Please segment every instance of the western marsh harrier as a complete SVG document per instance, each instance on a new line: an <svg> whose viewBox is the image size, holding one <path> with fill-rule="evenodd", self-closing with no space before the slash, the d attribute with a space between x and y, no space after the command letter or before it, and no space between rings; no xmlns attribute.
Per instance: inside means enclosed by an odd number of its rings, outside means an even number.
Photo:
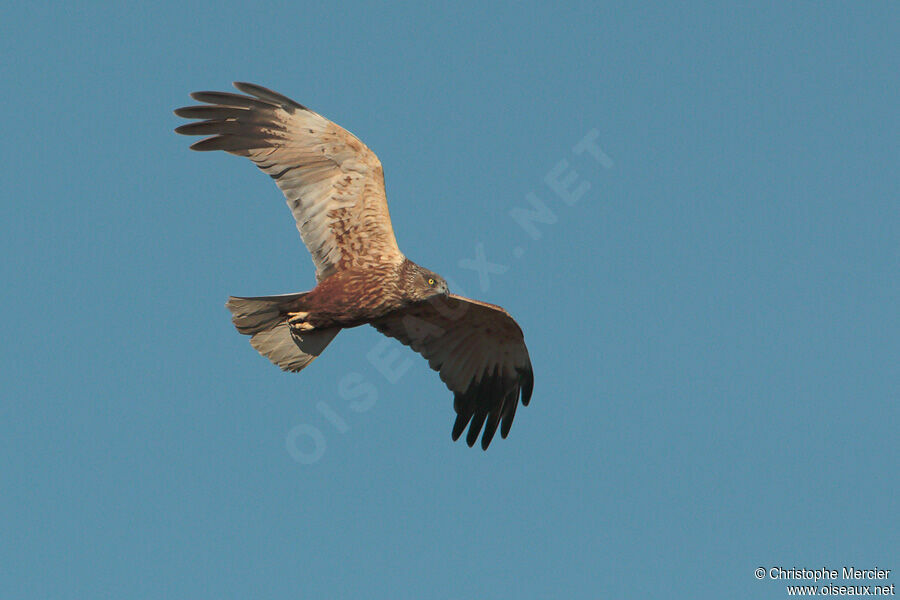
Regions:
<svg viewBox="0 0 900 600"><path fill-rule="evenodd" d="M226 305L239 332L251 336L251 346L285 371L300 371L313 361L342 329L368 324L421 354L454 394L455 423L451 435L456 441L468 425L467 444L472 447L483 428L481 447L487 449L499 425L502 437L507 437L519 399L527 406L533 390L533 373L522 331L513 318L501 307L450 294L445 279L407 259L397 246L388 211L381 163L374 153L348 131L283 95L250 83L234 83L235 87L246 95L222 92L196 92L190 96L205 105L176 109L176 116L200 120L176 128L178 134L211 136L190 146L197 151L221 150L248 158L274 180L283 193L316 269L317 286L309 292L263 297L230 297Z"/></svg>

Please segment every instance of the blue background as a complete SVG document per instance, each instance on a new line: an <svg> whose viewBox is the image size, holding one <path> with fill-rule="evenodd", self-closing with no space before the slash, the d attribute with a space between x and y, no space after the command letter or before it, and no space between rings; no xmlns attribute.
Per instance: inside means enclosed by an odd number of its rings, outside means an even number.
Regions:
<svg viewBox="0 0 900 600"><path fill-rule="evenodd" d="M782 583L754 579L755 567L883 567L899 571L900 222L898 89L900 12L894 3L636 7L630 3L399 8L270 2L265 4L168 2L156 5L46 3L2 8L2 221L3 399L0 405L0 594L3 598L568 597L785 597ZM466 294L506 306L525 330L537 379L532 405L520 410L508 440L496 439L487 453L451 441L452 397L422 359L367 327L342 333L317 362L300 375L281 374L233 330L223 304L227 296L284 293L312 288L313 268L276 186L248 162L227 155L190 153L171 109L189 104L188 91L230 88L232 79L261 83L308 105L359 135L382 159L397 240L410 258L444 275ZM544 177L563 161L592 187L571 207L554 195ZM557 218L534 239L509 216L538 196ZM374 347L414 361L394 384L366 356ZM480 243L488 261L509 267L485 285L461 261L473 258ZM376 401L365 410L341 393L340 382L366 382ZM594 129L611 169L572 148ZM288 452L291 431L319 432L319 459L310 464L313 438L303 433Z"/></svg>

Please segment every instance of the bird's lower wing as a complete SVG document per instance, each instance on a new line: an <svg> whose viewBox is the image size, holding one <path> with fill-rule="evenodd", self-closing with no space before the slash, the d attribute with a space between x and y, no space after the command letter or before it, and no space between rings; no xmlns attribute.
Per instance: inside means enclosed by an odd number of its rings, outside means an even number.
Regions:
<svg viewBox="0 0 900 600"><path fill-rule="evenodd" d="M467 443L471 447L484 427L481 446L486 450L500 424L502 438L506 437L512 424L520 397L523 405L528 405L533 389L533 371L521 328L503 308L454 295L447 298L439 297L396 311L371 324L382 333L398 340L422 355L454 394L454 406L457 416L452 435L456 441L468 425Z"/></svg>

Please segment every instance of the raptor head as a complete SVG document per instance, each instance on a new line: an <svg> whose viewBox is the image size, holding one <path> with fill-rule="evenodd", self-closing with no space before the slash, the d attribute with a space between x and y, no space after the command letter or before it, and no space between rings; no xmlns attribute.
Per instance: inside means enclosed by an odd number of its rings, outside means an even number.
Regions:
<svg viewBox="0 0 900 600"><path fill-rule="evenodd" d="M449 289L447 283L443 277L408 260L408 263L404 279L405 291L408 298L413 301L422 301L437 296L445 296L449 295Z"/></svg>

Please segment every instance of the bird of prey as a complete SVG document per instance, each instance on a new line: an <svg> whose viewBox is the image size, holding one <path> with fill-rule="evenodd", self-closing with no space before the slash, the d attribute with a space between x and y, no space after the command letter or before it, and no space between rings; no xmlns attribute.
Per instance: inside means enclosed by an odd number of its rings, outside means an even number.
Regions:
<svg viewBox="0 0 900 600"><path fill-rule="evenodd" d="M223 92L195 92L190 97L204 105L175 109L176 116L200 120L177 127L177 134L212 136L192 144L193 151L221 150L250 159L279 185L315 266L317 285L311 291L277 296L229 298L226 305L239 332L251 336L251 346L284 370L298 372L310 364L342 329L368 324L420 353L453 393L456 417L451 436L455 442L468 426L467 445L473 446L482 430L481 447L487 449L499 425L502 437L506 439L520 399L527 406L533 390L533 372L522 331L514 319L501 307L451 294L443 277L407 259L398 247L388 212L382 166L376 155L353 134L289 98L257 85L237 82L233 84L242 94Z"/></svg>

